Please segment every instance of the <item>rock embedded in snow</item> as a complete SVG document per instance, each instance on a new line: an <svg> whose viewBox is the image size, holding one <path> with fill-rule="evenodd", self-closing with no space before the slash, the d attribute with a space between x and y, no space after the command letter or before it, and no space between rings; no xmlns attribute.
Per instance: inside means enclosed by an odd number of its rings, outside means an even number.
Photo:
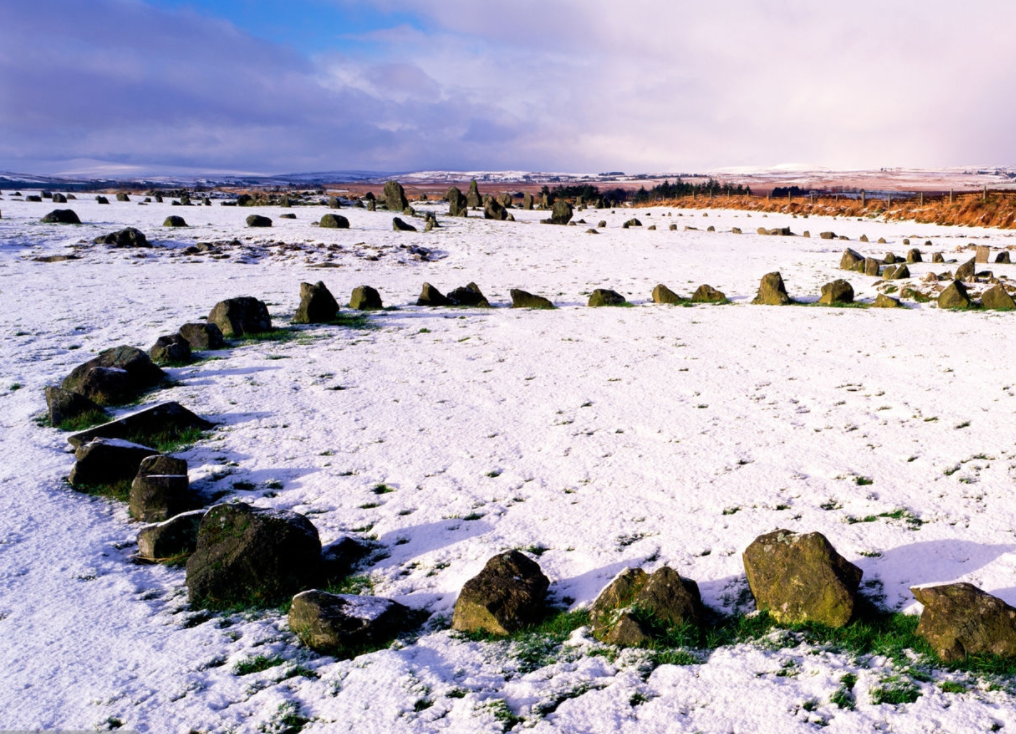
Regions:
<svg viewBox="0 0 1016 734"><path fill-rule="evenodd" d="M304 282L300 284L301 301L292 320L293 323L300 324L325 323L333 321L337 317L339 310L339 305L324 283L320 281L314 284Z"/></svg>
<svg viewBox="0 0 1016 734"><path fill-rule="evenodd" d="M922 255L919 249L913 248L908 250L906 258L907 263L922 263Z"/></svg>
<svg viewBox="0 0 1016 734"><path fill-rule="evenodd" d="M447 294L447 299L454 305L458 306L484 308L491 308L490 304L479 288L475 283L471 282L464 287L454 289Z"/></svg>
<svg viewBox="0 0 1016 734"><path fill-rule="evenodd" d="M114 404L134 398L143 391L156 386L164 380L165 374L159 367L153 364L148 354L134 347L123 345L102 351L94 358L74 368L62 382L61 387L81 394L100 404Z"/></svg>
<svg viewBox="0 0 1016 734"><path fill-rule="evenodd" d="M213 323L195 322L185 324L180 328L179 333L188 343L192 350L199 351L220 349L226 345L220 328Z"/></svg>
<svg viewBox="0 0 1016 734"><path fill-rule="evenodd" d="M598 223L597 227L601 229L606 228L608 223L604 220L600 220Z"/></svg>
<svg viewBox="0 0 1016 734"><path fill-rule="evenodd" d="M82 224L79 218L74 210L66 209L58 209L50 212L43 217L40 221L46 224Z"/></svg>
<svg viewBox="0 0 1016 734"><path fill-rule="evenodd" d="M625 569L598 596L591 610L591 619L594 636L601 641L624 646L640 646L652 643L654 628L665 627L699 626L703 618L704 610L698 586L694 581L681 577L674 569L664 566L649 574L640 569Z"/></svg>
<svg viewBox="0 0 1016 734"><path fill-rule="evenodd" d="M400 232L415 232L417 231L416 227L407 223L399 217L394 217L392 222L393 226L393 231Z"/></svg>
<svg viewBox="0 0 1016 734"><path fill-rule="evenodd" d="M178 333L160 336L149 350L149 356L155 364L185 364L192 361L190 342Z"/></svg>
<svg viewBox="0 0 1016 734"><path fill-rule="evenodd" d="M975 263L988 263L990 258L991 247L984 245L975 246Z"/></svg>
<svg viewBox="0 0 1016 734"><path fill-rule="evenodd" d="M96 438L119 439L138 441L164 439L176 436L189 430L208 430L216 425L198 416L175 401L170 401L151 406L121 417L116 420L82 431L70 435L67 440L73 446L78 447Z"/></svg>
<svg viewBox="0 0 1016 734"><path fill-rule="evenodd" d="M691 299L693 303L712 303L716 304L723 303L727 303L727 298L724 293L713 287L707 284L701 284L692 295Z"/></svg>
<svg viewBox="0 0 1016 734"><path fill-rule="evenodd" d="M886 264L895 264L898 259L896 255L892 252L888 252L885 256L883 263Z"/></svg>
<svg viewBox="0 0 1016 734"><path fill-rule="evenodd" d="M911 587L911 592L924 607L916 633L925 639L941 659L947 662L960 661L971 655L990 655L1006 658L1016 657L1016 609L994 596L969 583L960 582L947 584Z"/></svg>
<svg viewBox="0 0 1016 734"><path fill-rule="evenodd" d="M818 302L824 305L832 305L853 303L854 299L854 292L850 283L845 280L839 279L821 286L821 295Z"/></svg>
<svg viewBox="0 0 1016 734"><path fill-rule="evenodd" d="M907 265L904 263L898 265L886 267L882 276L884 280L899 280L911 277L911 274Z"/></svg>
<svg viewBox="0 0 1016 734"><path fill-rule="evenodd" d="M864 272L864 262L865 258L857 252L848 247L843 253L840 263L839 268L845 270L851 271Z"/></svg>
<svg viewBox="0 0 1016 734"><path fill-rule="evenodd" d="M383 200L387 208L391 211L401 212L410 207L404 189L398 181L389 181L384 185Z"/></svg>
<svg viewBox="0 0 1016 734"><path fill-rule="evenodd" d="M687 299L681 297L669 289L666 285L659 284L652 290L652 299L654 303L661 304L670 304L679 305L685 303Z"/></svg>
<svg viewBox="0 0 1016 734"><path fill-rule="evenodd" d="M448 189L443 199L449 203L449 211L448 215L454 217L466 217L468 213L468 207L466 198L458 187L453 186Z"/></svg>
<svg viewBox="0 0 1016 734"><path fill-rule="evenodd" d="M932 264L943 264L946 262L943 253L937 252L932 255Z"/></svg>
<svg viewBox="0 0 1016 734"><path fill-rule="evenodd" d="M47 411L50 425L57 427L64 422L84 416L90 416L97 419L104 417L106 413L101 406L84 396L72 391L60 387L48 386L44 391L47 404Z"/></svg>
<svg viewBox="0 0 1016 734"><path fill-rule="evenodd" d="M96 200L97 204L102 205L108 205L109 201L107 197L100 195L96 195Z"/></svg>
<svg viewBox="0 0 1016 734"><path fill-rule="evenodd" d="M631 227L641 227L642 225L641 221L636 218L631 219L626 221L622 224L622 228L627 229Z"/></svg>
<svg viewBox="0 0 1016 734"><path fill-rule="evenodd" d="M120 202L129 202L131 197L126 193L122 192L116 194L116 200Z"/></svg>
<svg viewBox="0 0 1016 734"><path fill-rule="evenodd" d="M163 223L163 227L172 228L187 227L187 224L183 217L176 215L171 215L166 218Z"/></svg>
<svg viewBox="0 0 1016 734"><path fill-rule="evenodd" d="M833 627L842 627L849 622L853 614L857 590L864 572L838 554L825 536L817 532L801 534L779 529L756 538L742 555L748 581L758 609L767 612L780 624L820 623Z"/></svg>
<svg viewBox="0 0 1016 734"><path fill-rule="evenodd" d="M871 258L865 258L863 271L866 275L875 277L879 276L881 265L877 259Z"/></svg>
<svg viewBox="0 0 1016 734"><path fill-rule="evenodd" d="M512 299L512 308L545 309L555 309L554 304L548 299L539 295L535 295L519 289L510 289L510 296Z"/></svg>
<svg viewBox="0 0 1016 734"><path fill-rule="evenodd" d="M756 297L751 303L761 305L785 305L793 303L786 290L781 274L777 271L765 275L761 280L759 289Z"/></svg>
<svg viewBox="0 0 1016 734"><path fill-rule="evenodd" d="M430 284L425 282L423 285L421 293L417 301L417 306L428 307L437 307L453 305L451 301L446 297L436 288Z"/></svg>
<svg viewBox="0 0 1016 734"><path fill-rule="evenodd" d="M508 219L509 214L505 208L492 196L489 195L484 198L484 219L499 221L504 221Z"/></svg>
<svg viewBox="0 0 1016 734"><path fill-rule="evenodd" d="M902 303L897 299L882 293L879 293L876 297L872 305L876 308L903 308Z"/></svg>
<svg viewBox="0 0 1016 734"><path fill-rule="evenodd" d="M474 178L470 183L466 198L467 206L473 208L479 208L482 204L482 198L479 192L476 180Z"/></svg>
<svg viewBox="0 0 1016 734"><path fill-rule="evenodd" d="M270 331L272 327L271 319L267 307L262 301L250 296L245 296L225 300L218 303L214 306L209 315L207 321L219 328L224 337L241 337L247 335Z"/></svg>
<svg viewBox="0 0 1016 734"><path fill-rule="evenodd" d="M1010 254L1007 250L1003 250L997 254L994 262L998 264L1011 264Z"/></svg>
<svg viewBox="0 0 1016 734"><path fill-rule="evenodd" d="M362 285L353 289L349 303L349 307L355 310L365 311L368 310L379 310L383 309L383 303L380 295L378 291L372 287L367 285Z"/></svg>
<svg viewBox="0 0 1016 734"><path fill-rule="evenodd" d="M573 215L573 209L570 203L563 198L558 198L554 203L551 210L551 214L550 218L541 221L545 223L557 225L566 225L570 223Z"/></svg>
<svg viewBox="0 0 1016 734"><path fill-rule="evenodd" d="M349 576L360 561L369 555L374 546L353 536L345 535L322 547L320 563L321 567L320 575L322 583L326 584L335 583L340 583Z"/></svg>
<svg viewBox="0 0 1016 734"><path fill-rule="evenodd" d="M189 482L186 474L161 474L147 473L140 471L132 481L129 497L129 513L135 520L159 523L190 509Z"/></svg>
<svg viewBox="0 0 1016 734"><path fill-rule="evenodd" d="M143 233L134 227L128 227L109 234L97 237L92 241L96 244L102 244L117 248L148 248L152 246Z"/></svg>
<svg viewBox="0 0 1016 734"><path fill-rule="evenodd" d="M958 267L955 272L955 279L958 281L971 281L975 276L975 272L976 264L974 259L971 259Z"/></svg>
<svg viewBox="0 0 1016 734"><path fill-rule="evenodd" d="M937 303L939 308L946 309L965 309L971 307L971 303L966 288L960 280L955 280L940 293Z"/></svg>
<svg viewBox="0 0 1016 734"><path fill-rule="evenodd" d="M58 193L52 196L53 203L67 203L68 199L65 195Z"/></svg>
<svg viewBox="0 0 1016 734"><path fill-rule="evenodd" d="M483 631L496 635L507 635L537 620L543 611L549 582L537 563L518 551L513 550L490 558L481 573L466 582L455 604L452 623L453 629L465 632L478 632Z"/></svg>
<svg viewBox="0 0 1016 734"><path fill-rule="evenodd" d="M267 228L272 226L272 220L268 217L262 215L252 214L247 217L245 221L247 226L253 228Z"/></svg>
<svg viewBox="0 0 1016 734"><path fill-rule="evenodd" d="M608 289L595 289L591 294L588 300L587 307L594 307L620 306L627 303L625 297L615 291Z"/></svg>
<svg viewBox="0 0 1016 734"><path fill-rule="evenodd" d="M175 558L193 553L196 547L200 523L206 511L202 509L178 514L163 522L147 526L139 531L137 538L138 556L144 560L159 561Z"/></svg>
<svg viewBox="0 0 1016 734"><path fill-rule="evenodd" d="M337 197L332 196L327 198L326 207L333 209L341 209L341 200Z"/></svg>
<svg viewBox="0 0 1016 734"><path fill-rule="evenodd" d="M825 231L820 233L820 238L824 240L833 240L837 238L834 232L830 231Z"/></svg>
<svg viewBox="0 0 1016 734"><path fill-rule="evenodd" d="M1016 302L1002 284L996 284L989 289L983 292L981 296L981 303L984 308L992 310L1011 310L1016 308Z"/></svg>
<svg viewBox="0 0 1016 734"><path fill-rule="evenodd" d="M324 228L349 229L350 225L349 220L344 216L330 213L322 216L318 226Z"/></svg>
<svg viewBox="0 0 1016 734"><path fill-rule="evenodd" d="M241 605L257 605L278 603L287 596L314 585L319 577L321 545L316 528L305 516L290 511L255 508L242 503L213 506L201 520L196 549L188 561L186 579L189 598L192 604L213 608Z"/></svg>
<svg viewBox="0 0 1016 734"><path fill-rule="evenodd" d="M347 595L337 595L314 589L302 592L293 597L289 615L289 628L311 649L324 653L338 653L357 652L366 647L384 644L406 630L412 623L415 616L409 608L390 599L371 596Z"/></svg>
<svg viewBox="0 0 1016 734"><path fill-rule="evenodd" d="M70 473L68 481L76 489L85 489L97 486L109 486L131 481L137 474L141 463L145 458L159 453L156 449L120 439L98 438L77 447L75 454L76 462Z"/></svg>

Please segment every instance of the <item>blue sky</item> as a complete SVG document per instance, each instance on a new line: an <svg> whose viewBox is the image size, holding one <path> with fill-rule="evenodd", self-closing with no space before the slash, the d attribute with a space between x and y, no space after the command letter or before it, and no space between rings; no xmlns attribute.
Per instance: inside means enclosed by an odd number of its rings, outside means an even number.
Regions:
<svg viewBox="0 0 1016 734"><path fill-rule="evenodd" d="M0 170L30 173L93 171L130 173L474 170L681 172L796 164L838 169L1016 164L1010 70L1016 67L1016 4L1008 0L952 1L853 0L849 5L796 0L637 0L610 4L577 0L519 0L498 4L461 0L48 0L44 2L0 2Z"/></svg>

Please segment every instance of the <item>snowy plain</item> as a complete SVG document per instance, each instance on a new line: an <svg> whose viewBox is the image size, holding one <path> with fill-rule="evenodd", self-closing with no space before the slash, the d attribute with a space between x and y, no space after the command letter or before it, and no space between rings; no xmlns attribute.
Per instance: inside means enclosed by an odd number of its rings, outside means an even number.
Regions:
<svg viewBox="0 0 1016 734"><path fill-rule="evenodd" d="M668 565L698 582L707 605L729 612L746 589L740 552L757 536L777 528L824 533L890 607L918 613L909 585L963 579L1016 604L1016 442L1013 313L946 312L926 303L895 310L751 306L761 275L779 269L792 297L815 300L823 283L846 276L861 300L874 299L876 278L836 270L845 242L755 235L756 226L836 231L865 255L904 254L903 237L953 256L969 243L1015 246L1011 232L913 224L654 209L633 212L648 227L621 229L633 210L577 212L585 227L540 226L540 212L515 212L517 223L446 218L446 205L420 205L439 214L441 227L431 233L393 233L390 213L345 209L349 231L311 227L327 209L140 206L135 200L100 206L86 193L66 205L20 202L5 191L0 202L0 489L0 728L122 729L171 733L285 731L284 714L299 714L305 732L501 732L507 710L533 732L806 732L824 725L831 732L973 732L1016 727L1014 700L1008 693L982 687L951 695L928 683L912 705L872 704L863 692L887 672L838 654L747 645L718 649L701 665L642 667L635 652L610 660L580 631L552 664L520 673L505 646L461 640L442 627L464 582L498 551L536 547L555 600L580 609L623 567ZM320 280L344 303L354 286L374 285L392 310L370 315L370 329L309 326L295 340L235 346L193 366L169 370L179 384L147 400L175 400L221 425L186 453L192 484L258 504L306 513L327 542L345 534L375 536L389 554L364 568L378 594L433 613L432 627L407 644L341 662L302 649L280 613L204 617L187 609L183 570L130 563L138 528L122 504L73 492L63 481L74 461L64 435L33 420L44 410L43 388L104 348L126 343L144 348L230 297L250 294L266 301L277 325L285 326L299 302L299 282ZM424 280L444 291L475 281L496 309L427 309L414 306ZM720 288L734 303L724 306L660 307L649 296L658 282L687 297L701 282ZM152 250L114 250L87 242L130 224L156 244ZM542 294L561 307L550 312L510 310L509 287ZM828 700L846 671L859 675L857 710L839 709ZM622 292L634 307L586 309L587 294L599 286ZM289 661L260 673L237 675L236 664L260 653ZM188 244L234 241L227 259L183 254ZM43 225L38 220L54 207L75 209L81 226ZM918 528L904 519L847 520L903 509L924 522ZM273 218L271 230L247 229L243 219L253 211ZM160 226L168 214L183 215L191 227L175 230ZM439 259L420 262L405 245L430 247ZM81 259L42 263L32 258L72 253ZM776 675L792 656L798 675ZM933 265L910 266L916 283Z"/></svg>

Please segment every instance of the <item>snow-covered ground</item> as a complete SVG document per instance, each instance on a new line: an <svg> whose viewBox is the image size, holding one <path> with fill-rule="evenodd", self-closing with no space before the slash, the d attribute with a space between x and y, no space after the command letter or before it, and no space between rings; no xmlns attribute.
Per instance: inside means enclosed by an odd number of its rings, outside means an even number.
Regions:
<svg viewBox="0 0 1016 734"><path fill-rule="evenodd" d="M799 732L825 722L835 732L969 732L1016 727L1016 709L1008 693L981 688L954 695L925 682L915 704L874 706L866 693L887 671L842 655L748 645L719 649L702 665L645 667L638 653L589 655L597 645L580 632L544 666L523 670L506 646L465 641L441 628L463 583L500 550L537 547L555 599L580 608L626 565L669 565L699 583L706 604L728 612L746 588L740 554L755 536L779 527L824 533L893 607L918 612L908 586L963 578L1016 604L1016 504L1011 501L1016 458L1015 313L941 312L931 304L898 310L750 306L761 275L779 269L792 296L815 300L823 283L847 276L861 300L874 298L874 278L836 270L845 242L754 235L757 226L836 231L866 255L905 254L904 236L949 253L975 240L998 248L1016 244L1010 233L899 223L808 220L730 212L637 211L646 228L620 229L632 210L578 212L587 226L541 227L538 212L515 212L518 223L446 218L434 233L392 233L390 213L346 209L350 231L311 228L325 208L257 209L276 223L269 231L244 227L250 209L95 203L89 195L64 205L15 201L6 190L0 203L0 432L0 728L111 728L153 732L283 731L286 714L309 720L303 731L501 732L509 713L535 732ZM45 407L42 390L96 352L121 343L145 347L227 298L247 294L267 300L275 322L284 326L298 304L299 282L320 280L342 301L360 283L377 287L391 310L371 315L372 330L310 326L295 340L241 346L172 373L180 384L149 399L177 401L223 425L187 453L193 484L269 506L307 513L326 542L346 533L375 536L389 554L366 568L376 593L434 613L431 629L412 643L342 662L301 649L279 612L206 618L187 609L183 570L129 563L138 528L122 504L73 492L62 482L73 462L64 435L33 420ZM498 309L421 309L413 305L424 280L444 291L475 281ZM732 306L654 306L649 295L658 282L686 296L703 282L725 291ZM127 225L138 226L158 246L142 251L73 246ZM508 310L510 287L548 296L562 308L549 312ZM856 711L837 708L828 700L847 670L858 674ZM635 304L633 308L585 308L588 292L613 287ZM188 244L235 239L228 258L183 255ZM238 676L235 665L258 654L289 661L259 673ZM38 219L53 208L74 208L83 226L43 226ZM847 520L900 509L924 521L917 529L904 519ZM441 259L420 262L403 245L430 247ZM188 230L162 229L169 213L186 217ZM75 252L82 259L42 263L32 258ZM608 225L596 236L585 232L602 218ZM915 282L933 266L911 265ZM381 482L396 490L379 496L370 491ZM797 675L776 675L792 659Z"/></svg>

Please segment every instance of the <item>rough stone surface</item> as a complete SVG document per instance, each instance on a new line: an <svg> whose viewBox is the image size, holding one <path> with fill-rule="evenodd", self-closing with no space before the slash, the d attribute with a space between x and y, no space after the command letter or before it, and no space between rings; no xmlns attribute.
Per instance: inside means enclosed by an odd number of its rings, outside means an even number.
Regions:
<svg viewBox="0 0 1016 734"><path fill-rule="evenodd" d="M254 228L266 228L272 226L272 220L268 217L261 215L251 214L246 219L246 226Z"/></svg>
<svg viewBox="0 0 1016 734"><path fill-rule="evenodd" d="M212 428L215 424L202 418L176 402L170 401L145 408L112 421L68 436L67 440L73 446L78 447L97 438L120 439L135 441L149 440L178 434L190 429L205 430Z"/></svg>
<svg viewBox="0 0 1016 734"><path fill-rule="evenodd" d="M137 536L138 557L146 560L161 561L175 558L193 553L196 548L199 527L206 510L201 509L178 514L165 521L142 528Z"/></svg>
<svg viewBox="0 0 1016 734"><path fill-rule="evenodd" d="M994 262L998 264L1011 264L1011 260L1009 251L1004 250L997 254Z"/></svg>
<svg viewBox="0 0 1016 734"><path fill-rule="evenodd" d="M402 212L410 206L402 185L396 181L389 181L384 185L383 199L385 204L390 211Z"/></svg>
<svg viewBox="0 0 1016 734"><path fill-rule="evenodd" d="M491 308L490 304L476 284L471 281L467 286L454 289L447 294L447 299L455 305L460 306L487 308Z"/></svg>
<svg viewBox="0 0 1016 734"><path fill-rule="evenodd" d="M344 216L330 213L323 215L319 223L319 227L324 228L349 229L350 225L349 219Z"/></svg>
<svg viewBox="0 0 1016 734"><path fill-rule="evenodd" d="M479 208L482 204L482 197L478 190L477 181L471 180L469 188L467 194L466 193L467 206L473 208Z"/></svg>
<svg viewBox="0 0 1016 734"><path fill-rule="evenodd" d="M841 628L849 622L853 614L857 590L863 574L861 570L840 556L822 533L800 534L785 530L777 530L756 538L742 555L750 588L759 610L766 611L780 624L814 622Z"/></svg>
<svg viewBox="0 0 1016 734"><path fill-rule="evenodd" d="M589 307L620 306L627 302L625 297L615 291L608 289L595 289L589 297L587 305Z"/></svg>
<svg viewBox="0 0 1016 734"><path fill-rule="evenodd" d="M79 217L73 210L67 209L58 209L50 212L43 217L40 221L47 224L81 224Z"/></svg>
<svg viewBox="0 0 1016 734"><path fill-rule="evenodd" d="M650 643L653 638L653 627L696 626L703 620L704 609L696 582L682 577L671 568L665 566L648 575L640 569L625 569L599 594L591 610L591 619L594 636L607 643L628 646L636 646Z"/></svg>
<svg viewBox="0 0 1016 734"><path fill-rule="evenodd" d="M191 347L189 341L179 334L161 335L149 350L149 356L155 364L183 364L192 361Z"/></svg>
<svg viewBox="0 0 1016 734"><path fill-rule="evenodd" d="M393 217L393 231L400 232L416 232L417 228L398 217Z"/></svg>
<svg viewBox="0 0 1016 734"><path fill-rule="evenodd" d="M155 449L123 440L99 438L77 447L75 454L76 462L68 478L70 485L78 489L101 485L112 485L131 480L136 476L143 459L159 452Z"/></svg>
<svg viewBox="0 0 1016 734"><path fill-rule="evenodd" d="M707 284L702 284L694 292L691 299L693 303L727 303L727 298L724 293L713 287Z"/></svg>
<svg viewBox="0 0 1016 734"><path fill-rule="evenodd" d="M911 277L911 274L906 263L894 266L886 267L883 273L883 280L898 280Z"/></svg>
<svg viewBox="0 0 1016 734"><path fill-rule="evenodd" d="M974 278L975 274L976 263L974 259L971 259L964 263L957 268L955 272L955 279L959 281L966 281Z"/></svg>
<svg viewBox="0 0 1016 734"><path fill-rule="evenodd" d="M957 308L962 309L969 308L971 304L967 291L962 282L958 280L953 280L940 294L937 302L939 308L946 309L952 309Z"/></svg>
<svg viewBox="0 0 1016 734"><path fill-rule="evenodd" d="M573 214L573 210L571 204L563 198L559 198L554 203L551 212L550 223L560 225L566 225L571 221Z"/></svg>
<svg viewBox="0 0 1016 734"><path fill-rule="evenodd" d="M994 310L1011 310L1016 308L1016 302L1001 284L996 284L989 289L983 292L981 296L981 303L984 308Z"/></svg>
<svg viewBox="0 0 1016 734"><path fill-rule="evenodd" d="M962 660L969 655L991 655L1006 658L1016 657L1016 609L999 599L968 583L959 583L912 587L911 592L924 607L916 633L928 642L943 661L950 662Z"/></svg>
<svg viewBox="0 0 1016 734"><path fill-rule="evenodd" d="M57 427L64 422L88 415L100 418L105 415L105 411L101 406L84 396L72 391L49 385L45 390L45 395L49 420L52 426Z"/></svg>
<svg viewBox="0 0 1016 734"><path fill-rule="evenodd" d="M767 274L762 278L758 292L756 297L753 301L754 304L765 305L784 305L793 303L786 290L782 277L779 272L773 272Z"/></svg>
<svg viewBox="0 0 1016 734"><path fill-rule="evenodd" d="M991 247L984 245L980 245L975 247L975 263L988 263L990 257Z"/></svg>
<svg viewBox="0 0 1016 734"><path fill-rule="evenodd" d="M119 346L104 351L94 358L78 366L63 380L61 387L83 395L100 404L114 404L131 399L144 390L157 386L165 377L165 373L151 361L149 355L137 348L128 346Z"/></svg>
<svg viewBox="0 0 1016 734"><path fill-rule="evenodd" d="M322 547L321 562L321 579L323 584L338 583L351 574L359 562L370 554L372 547L369 543L352 536L343 536L338 539L327 544Z"/></svg>
<svg viewBox="0 0 1016 734"><path fill-rule="evenodd" d="M510 551L491 558L479 575L466 582L455 605L452 623L454 629L460 631L483 631L496 635L507 635L536 620L543 610L549 582L537 563L518 551Z"/></svg>
<svg viewBox="0 0 1016 734"><path fill-rule="evenodd" d="M872 307L881 308L903 308L902 303L897 299L882 293L879 293L876 297Z"/></svg>
<svg viewBox="0 0 1016 734"><path fill-rule="evenodd" d="M876 277L880 274L881 264L876 258L865 258L863 271L866 275Z"/></svg>
<svg viewBox="0 0 1016 734"><path fill-rule="evenodd" d="M300 593L293 598L289 614L289 627L311 649L324 653L355 652L367 646L377 645L388 641L407 629L415 616L410 609L390 599L368 596L332 594L314 589Z"/></svg>
<svg viewBox="0 0 1016 734"><path fill-rule="evenodd" d="M149 474L139 473L134 479L131 485L129 500L129 511L132 518L145 522L162 522L189 509L188 478L186 474Z"/></svg>
<svg viewBox="0 0 1016 734"><path fill-rule="evenodd" d="M210 312L207 321L219 328L224 337L237 337L269 331L273 328L267 306L261 301L251 296L243 296L222 301L216 304Z"/></svg>
<svg viewBox="0 0 1016 734"><path fill-rule="evenodd" d="M854 299L854 292L850 283L845 280L838 279L822 286L819 303L825 305L832 305L853 303Z"/></svg>
<svg viewBox="0 0 1016 734"><path fill-rule="evenodd" d="M186 581L190 603L214 608L239 604L272 604L314 584L320 572L321 543L316 528L306 517L290 511L261 509L240 503L213 506L204 516L200 524L196 549L187 562Z"/></svg>
<svg viewBox="0 0 1016 734"><path fill-rule="evenodd" d="M654 303L661 304L684 304L687 300L670 290L666 285L659 284L652 290L652 299Z"/></svg>
<svg viewBox="0 0 1016 734"><path fill-rule="evenodd" d="M367 285L362 285L353 289L349 303L350 308L363 311L370 310L379 310L383 309L383 303L380 295L378 291L372 287Z"/></svg>
<svg viewBox="0 0 1016 734"><path fill-rule="evenodd" d="M220 328L213 323L195 322L185 324L180 328L179 333L188 343L193 351L198 351L220 349L226 345Z"/></svg>
<svg viewBox="0 0 1016 734"><path fill-rule="evenodd" d="M554 309L555 307L551 301L541 296L532 294L519 289L510 289L510 296L512 299L512 308L547 309Z"/></svg>
<svg viewBox="0 0 1016 734"><path fill-rule="evenodd" d="M175 215L171 215L166 218L163 223L163 227L172 228L187 227L187 224L183 217Z"/></svg>
<svg viewBox="0 0 1016 734"><path fill-rule="evenodd" d="M844 270L864 272L864 257L854 250L847 248L842 255L839 267Z"/></svg>
<svg viewBox="0 0 1016 734"><path fill-rule="evenodd" d="M922 255L919 249L913 248L908 250L906 258L907 263L922 263Z"/></svg>
<svg viewBox="0 0 1016 734"><path fill-rule="evenodd" d="M334 320L339 312L339 305L323 282L319 281L315 284L305 283L300 284L301 301L292 320L296 324L326 323Z"/></svg>
<svg viewBox="0 0 1016 734"><path fill-rule="evenodd" d="M468 206L466 198L458 188L453 185L446 193L444 198L449 204L449 216L456 217L463 217L467 216Z"/></svg>
<svg viewBox="0 0 1016 734"><path fill-rule="evenodd" d="M417 301L417 306L436 307L453 305L451 301L446 297L436 288L428 283L424 283L422 289L421 293Z"/></svg>

